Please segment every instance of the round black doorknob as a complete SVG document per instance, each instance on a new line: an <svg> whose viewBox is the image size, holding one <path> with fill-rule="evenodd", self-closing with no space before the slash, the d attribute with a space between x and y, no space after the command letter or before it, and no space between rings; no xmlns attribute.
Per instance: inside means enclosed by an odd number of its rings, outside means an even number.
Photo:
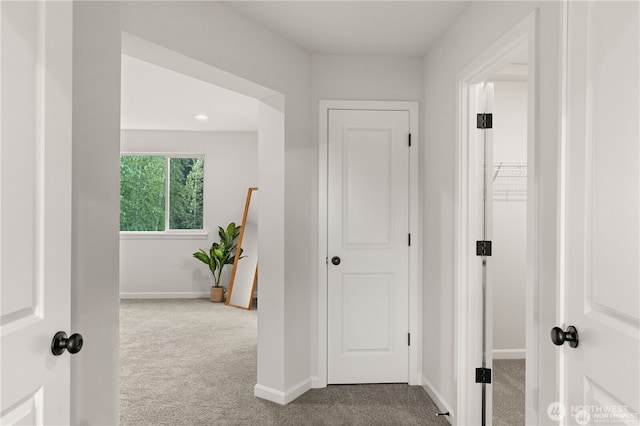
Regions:
<svg viewBox="0 0 640 426"><path fill-rule="evenodd" d="M342 262L341 261L340 257L336 256L335 256L333 257L332 257L331 261L333 265L338 265Z"/></svg>
<svg viewBox="0 0 640 426"><path fill-rule="evenodd" d="M54 355L59 356L63 353L65 349L72 354L78 353L82 349L83 343L83 339L82 335L76 333L68 337L66 333L62 331L58 331L55 335L52 341L51 346L51 350Z"/></svg>
<svg viewBox="0 0 640 426"><path fill-rule="evenodd" d="M551 333L551 339L554 344L560 346L564 344L565 342L569 342L569 346L573 348L577 347L579 343L579 338L577 329L573 326L568 326L566 332L561 329L562 328L556 327L552 328Z"/></svg>

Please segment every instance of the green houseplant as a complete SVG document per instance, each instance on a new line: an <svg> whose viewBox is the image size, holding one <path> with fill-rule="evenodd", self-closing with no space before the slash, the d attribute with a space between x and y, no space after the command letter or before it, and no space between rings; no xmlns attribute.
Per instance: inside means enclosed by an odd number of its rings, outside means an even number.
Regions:
<svg viewBox="0 0 640 426"><path fill-rule="evenodd" d="M237 247L237 240L240 233L241 226L237 226L232 221L226 228L218 227L219 242L213 242L208 253L202 249L197 252L193 253L193 257L206 264L209 268L213 275L214 281L214 285L211 289L211 302L221 302L224 297L224 289L220 285L220 279L224 266L230 264L234 263ZM240 249L240 258L242 258L242 249Z"/></svg>

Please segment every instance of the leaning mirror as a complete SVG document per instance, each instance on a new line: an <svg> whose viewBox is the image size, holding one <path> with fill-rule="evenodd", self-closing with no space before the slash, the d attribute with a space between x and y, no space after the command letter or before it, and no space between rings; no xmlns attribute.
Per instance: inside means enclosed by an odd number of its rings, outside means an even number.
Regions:
<svg viewBox="0 0 640 426"><path fill-rule="evenodd" d="M241 229L238 239L236 257L234 262L229 285L228 296L226 302L227 305L249 310L251 309L256 288L258 273L258 198L257 192L258 188L249 188L247 195ZM240 260L238 255L241 249L243 258Z"/></svg>

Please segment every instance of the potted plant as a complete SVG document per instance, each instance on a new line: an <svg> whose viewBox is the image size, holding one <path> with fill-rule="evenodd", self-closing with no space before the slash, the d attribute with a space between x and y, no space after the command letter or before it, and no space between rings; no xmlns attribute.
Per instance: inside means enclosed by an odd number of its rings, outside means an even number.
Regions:
<svg viewBox="0 0 640 426"><path fill-rule="evenodd" d="M212 243L211 247L208 253L201 249L197 252L193 253L193 257L208 265L209 268L213 275L214 280L214 284L211 288L211 302L222 302L224 299L224 287L220 286L220 280L223 269L225 265L234 263L237 247L237 239L240 233L241 226L237 226L232 221L226 228L218 227L218 232L220 241ZM242 258L242 249L240 249L240 258Z"/></svg>

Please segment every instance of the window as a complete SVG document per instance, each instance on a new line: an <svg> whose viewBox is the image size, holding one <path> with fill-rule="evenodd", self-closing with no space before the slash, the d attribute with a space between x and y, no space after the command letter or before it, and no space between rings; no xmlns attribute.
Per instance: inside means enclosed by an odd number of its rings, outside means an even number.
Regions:
<svg viewBox="0 0 640 426"><path fill-rule="evenodd" d="M204 157L187 157L160 155L128 155L121 155L120 180L120 231L162 232L169 230L203 230L203 191Z"/></svg>

